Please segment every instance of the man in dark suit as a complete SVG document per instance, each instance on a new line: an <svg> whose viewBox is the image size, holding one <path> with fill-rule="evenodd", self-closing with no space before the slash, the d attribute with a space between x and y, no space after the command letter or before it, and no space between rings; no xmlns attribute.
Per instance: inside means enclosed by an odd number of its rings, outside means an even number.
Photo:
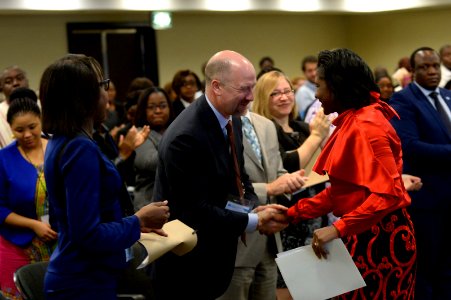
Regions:
<svg viewBox="0 0 451 300"><path fill-rule="evenodd" d="M451 253L449 249L449 235L451 231L451 223L449 219L451 211L451 128L451 92L438 87L440 80L440 57L436 51L428 47L422 47L413 52L410 59L414 74L414 81L401 91L394 94L389 102L399 115L401 119L393 118L392 123L401 139L404 158L404 172L420 177L423 183L422 190L410 193L412 200L410 211L415 229L418 254L418 269L417 273L415 299L451 299Z"/></svg>
<svg viewBox="0 0 451 300"><path fill-rule="evenodd" d="M208 300L214 299L224 293L229 284L234 268L238 237L245 232L259 231L268 234L284 229L287 224L278 221L278 217L282 216L277 209L285 209L277 205L258 207L255 213L244 213L226 209L226 205L240 197L240 186L244 187L244 199L248 199L251 207L258 201L244 168L241 121L237 116L246 112L247 106L253 99L252 90L256 81L254 66L248 60L237 52L227 50L216 53L208 62L206 68L206 88L205 95L200 97L181 113L166 131L160 143L159 152L159 160L154 193L154 199L168 199L171 212L171 219L179 219L197 231L198 239L197 246L189 253L180 257L172 253L165 254L155 262L153 275L157 300L187 299ZM233 152L229 145L225 127L231 119L232 123L239 171L234 172ZM241 177L240 185L237 185L237 172ZM242 201L243 207L247 205Z"/></svg>

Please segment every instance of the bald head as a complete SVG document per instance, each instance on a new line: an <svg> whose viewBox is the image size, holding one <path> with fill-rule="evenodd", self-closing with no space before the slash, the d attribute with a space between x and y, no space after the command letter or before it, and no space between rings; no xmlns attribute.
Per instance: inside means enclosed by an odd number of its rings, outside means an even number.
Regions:
<svg viewBox="0 0 451 300"><path fill-rule="evenodd" d="M206 82L205 93L208 98L214 107L226 118L231 115L241 115L246 112L247 106L253 99L253 88L256 82L256 73L254 68L250 61L242 55L234 51L229 50L225 50L217 53L211 57L206 66L205 71Z"/></svg>
<svg viewBox="0 0 451 300"><path fill-rule="evenodd" d="M241 69L243 68L255 72L255 70L253 66L248 59L239 53L234 51L229 50L226 50L215 53L210 59L207 63L205 70L206 81L207 85L214 79L222 81L228 81L232 73L233 69Z"/></svg>

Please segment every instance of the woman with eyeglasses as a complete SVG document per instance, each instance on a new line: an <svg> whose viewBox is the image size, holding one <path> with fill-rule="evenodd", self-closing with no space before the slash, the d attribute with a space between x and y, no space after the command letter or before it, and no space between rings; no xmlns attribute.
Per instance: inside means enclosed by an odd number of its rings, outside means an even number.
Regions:
<svg viewBox="0 0 451 300"><path fill-rule="evenodd" d="M21 267L28 264L41 261L48 261L56 243L57 233L49 224L48 212L49 208L48 204L46 183L43 172L44 154L47 144L47 139L41 137L41 112L37 102L37 96L33 91L26 88L17 88L10 96L10 104L7 114L7 121L10 125L15 140L0 151L0 282L1 294L9 299L22 299L21 295L14 284L13 277L14 272Z"/></svg>
<svg viewBox="0 0 451 300"><path fill-rule="evenodd" d="M93 58L82 55L70 54L59 59L48 67L43 73L40 85L40 93L43 115L43 131L52 135L46 148L44 170L48 190L51 222L58 230L58 245L51 257L45 278L45 287L46 299L116 299L118 278L126 267L128 250L140 237L141 231L149 232L155 230L164 235L162 231L154 228L161 228L170 215L166 200L146 206L131 216L124 217L121 208L121 197L128 197L128 193L122 192L123 182L113 163L102 153L92 137L95 124L106 115L106 111L108 80L104 80L100 64Z"/></svg>
<svg viewBox="0 0 451 300"><path fill-rule="evenodd" d="M136 149L136 156L134 162L134 168L136 176L134 195L134 206L136 210L151 202L152 198L158 160L158 146L163 134L173 119L173 115L172 106L168 96L164 89L157 87L153 87L147 89L142 92L138 101L136 117L136 123L138 127L149 126L151 131L144 143L140 147Z"/></svg>
<svg viewBox="0 0 451 300"><path fill-rule="evenodd" d="M297 116L297 112L294 97L294 92L290 80L281 72L275 70L265 74L258 80L254 90L254 99L252 107L252 111L274 121L277 130L284 167L289 173L304 168L309 162L315 152L320 146L321 142L328 136L330 122L327 117L323 113L319 113L310 126L304 122L296 120Z"/></svg>
<svg viewBox="0 0 451 300"><path fill-rule="evenodd" d="M172 88L177 96L173 103L174 113L175 118L187 107L192 103L201 92L202 84L197 74L190 70L187 69L178 71L174 76L172 82Z"/></svg>
<svg viewBox="0 0 451 300"><path fill-rule="evenodd" d="M330 123L327 117L320 111L310 125L304 122L297 120L298 111L296 107L293 89L291 82L286 75L278 71L271 71L261 76L258 80L254 89L254 99L252 111L274 121L277 131L279 144L284 168L290 173L304 168L310 161L315 153L320 147L323 140L328 136ZM281 231L281 237L284 250L293 249L310 243L315 229L319 228L326 223L327 219L322 217L303 222L297 225L292 225ZM278 284L278 299L290 299L288 291L281 275L279 273ZM317 193L324 188L324 184L309 188L303 192L298 193L295 198ZM286 201L281 197L279 203L290 207L290 203Z"/></svg>

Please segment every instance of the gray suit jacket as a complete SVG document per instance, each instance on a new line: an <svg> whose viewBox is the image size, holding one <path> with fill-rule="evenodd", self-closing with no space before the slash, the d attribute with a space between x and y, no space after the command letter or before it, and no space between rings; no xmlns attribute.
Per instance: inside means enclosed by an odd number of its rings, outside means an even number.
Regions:
<svg viewBox="0 0 451 300"><path fill-rule="evenodd" d="M266 184L273 181L287 172L284 168L279 150L279 144L276 129L272 121L255 113L250 112L250 118L255 130L261 149L263 162L261 163L246 138L243 136L245 168L251 182L259 200L259 205L264 205L270 203L277 203L274 197L268 198L266 190ZM269 238L257 231L252 233L248 233L246 238L247 244L247 248L240 240L238 244L238 249L235 264L236 267L255 267L263 258L265 251L269 251L268 244L268 239L273 242L273 237ZM282 250L280 239L280 234L275 234L278 252Z"/></svg>
<svg viewBox="0 0 451 300"><path fill-rule="evenodd" d="M162 136L161 134L151 129L149 136L143 144L135 150L136 154L134 162L134 168L136 176L134 194L134 201L133 201L135 210L137 211L144 206L150 203L152 199L156 173L158 162L158 146Z"/></svg>

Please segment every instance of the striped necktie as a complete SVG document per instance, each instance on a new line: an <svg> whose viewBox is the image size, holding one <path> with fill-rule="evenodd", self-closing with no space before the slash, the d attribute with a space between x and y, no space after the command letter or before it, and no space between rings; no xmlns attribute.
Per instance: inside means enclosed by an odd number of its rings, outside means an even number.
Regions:
<svg viewBox="0 0 451 300"><path fill-rule="evenodd" d="M256 135L255 130L248 117L245 116L241 117L241 118L243 126L243 132L245 136L252 148L257 157L262 164L262 155L260 145L258 139Z"/></svg>

